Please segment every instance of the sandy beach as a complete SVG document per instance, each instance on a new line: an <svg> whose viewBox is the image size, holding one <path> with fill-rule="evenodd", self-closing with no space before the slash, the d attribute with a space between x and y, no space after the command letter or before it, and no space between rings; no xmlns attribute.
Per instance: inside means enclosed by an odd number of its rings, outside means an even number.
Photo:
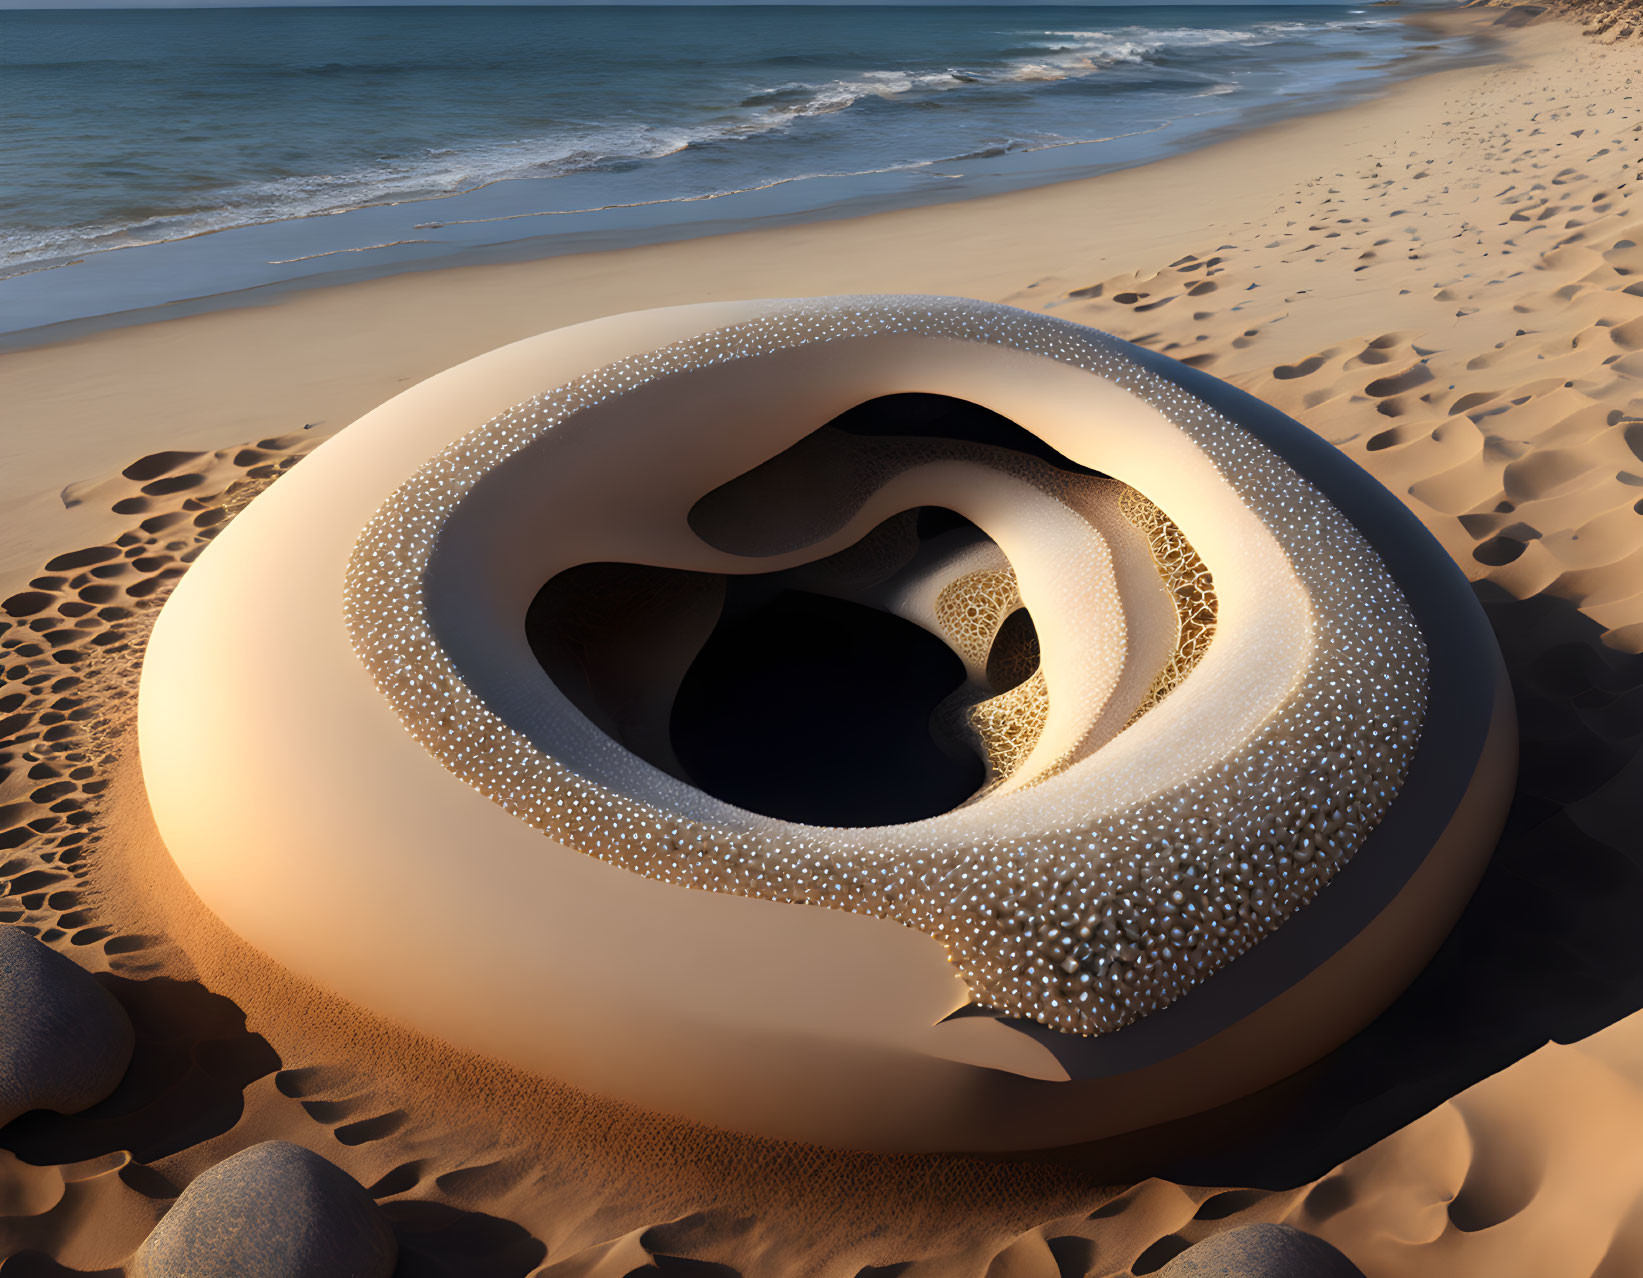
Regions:
<svg viewBox="0 0 1643 1278"><path fill-rule="evenodd" d="M8 608L0 707L0 920L25 924L100 978L132 1014L142 1065L109 1101L78 1117L32 1113L0 1134L0 1273L117 1273L187 1182L232 1152L276 1136L324 1153L370 1190L399 1232L404 1274L1021 1275L1150 1275L1199 1239L1251 1221L1284 1221L1335 1244L1369 1277L1629 1275L1643 1270L1643 1162L1626 1133L1643 1112L1643 862L1643 214L1637 184L1643 93L1638 45L1584 34L1580 23L1480 9L1435 18L1497 33L1499 61L1429 74L1337 111L1286 121L1182 156L1099 178L920 209L516 264L421 271L312 291L243 296L217 309L89 332L41 331L2 352L0 590ZM598 316L692 301L868 292L953 293L1084 322L1203 369L1283 409L1371 472L1420 518L1475 584L1508 662L1522 727L1521 779L1506 833L1474 901L1434 963L1376 1024L1301 1076L1188 1127L1141 1134L1126 1151L1019 1161L849 1155L729 1135L583 1095L428 1041L292 979L209 916L171 865L146 810L132 729L141 645L166 592L227 519L319 442L406 386L497 346ZM482 884L463 882L450 931L483 927ZM29 763L33 739L69 744L70 771Z"/></svg>

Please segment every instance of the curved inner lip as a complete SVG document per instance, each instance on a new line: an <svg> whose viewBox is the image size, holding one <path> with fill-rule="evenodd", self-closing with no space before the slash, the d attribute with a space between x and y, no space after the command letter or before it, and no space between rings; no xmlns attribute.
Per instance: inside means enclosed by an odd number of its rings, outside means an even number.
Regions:
<svg viewBox="0 0 1643 1278"><path fill-rule="evenodd" d="M825 826L897 825L948 811L972 798L989 780L985 751L965 719L966 708L1002 689L977 685L960 657L941 637L852 590L848 559L865 545L889 543L917 554L919 526L942 529L944 512L928 508L894 517L850 550L795 571L734 576L611 563L589 563L558 574L537 593L524 622L533 653L560 691L606 735L663 771L739 807L786 821ZM971 525L937 531L936 542L988 542ZM1024 651L1026 640L1018 621L1005 644ZM1001 650L1000 679L1016 674Z"/></svg>
<svg viewBox="0 0 1643 1278"><path fill-rule="evenodd" d="M661 771L740 809L789 822L834 828L897 825L941 815L994 789L1023 767L1045 726L1050 694L1035 626L1006 553L982 529L952 509L927 505L900 511L873 526L854 543L808 563L762 573L713 573L635 563L587 562L558 572L535 593L524 619L530 651L559 691L604 735ZM1009 418L963 400L936 394L906 393L876 397L840 414L764 463L721 484L697 500L688 515L692 531L716 548L752 558L791 552L822 541L898 470L953 452L970 463L1024 469L1051 487L1110 480L1068 459ZM1110 734L1145 711L1126 702ZM1091 635L1090 643L1124 643L1122 636ZM1192 605L1213 615L1213 595Z"/></svg>

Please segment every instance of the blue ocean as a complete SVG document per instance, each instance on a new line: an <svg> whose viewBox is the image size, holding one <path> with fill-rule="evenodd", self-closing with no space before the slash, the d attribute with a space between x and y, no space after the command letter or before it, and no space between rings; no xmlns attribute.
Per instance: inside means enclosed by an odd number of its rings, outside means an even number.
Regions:
<svg viewBox="0 0 1643 1278"><path fill-rule="evenodd" d="M162 301L174 271L152 247L208 239L214 284L225 290L325 272L346 252L348 267L402 268L530 239L544 252L722 228L726 219L837 215L869 204L918 203L1095 173L1198 145L1221 131L1373 89L1404 67L1466 51L1380 6L380 7L0 12L0 277L0 305L10 296L35 322ZM16 281L71 263L80 277L24 285ZM45 294L61 300L88 293L96 300L40 310Z"/></svg>

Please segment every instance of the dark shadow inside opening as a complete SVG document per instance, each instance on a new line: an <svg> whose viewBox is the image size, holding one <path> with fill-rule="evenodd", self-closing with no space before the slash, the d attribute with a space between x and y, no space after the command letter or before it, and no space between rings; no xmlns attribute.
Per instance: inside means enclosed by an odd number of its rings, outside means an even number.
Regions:
<svg viewBox="0 0 1643 1278"><path fill-rule="evenodd" d="M1025 607L1018 607L1007 616L1001 625L990 649L986 666L987 680L993 693L999 694L1009 691L1023 683L1035 673L1040 663L1040 642L1033 619Z"/></svg>
<svg viewBox="0 0 1643 1278"><path fill-rule="evenodd" d="M560 692L606 735L656 767L731 804L787 820L846 827L904 823L944 813L970 799L988 780L981 747L963 716L963 707L991 692L967 681L963 663L940 637L880 606L874 588L933 548L983 537L976 526L945 508L920 508L895 515L838 555L773 574L725 575L626 563L593 562L559 572L538 591L526 613L525 632L533 654ZM1037 663L1036 635L1024 609L1011 617L991 665L1022 667L1004 678L1020 681Z"/></svg>
<svg viewBox="0 0 1643 1278"><path fill-rule="evenodd" d="M986 684L968 683L963 663L941 638L886 609L897 576L986 537L972 522L948 508L924 507L889 517L851 547L808 565L772 574L722 575L631 564L587 563L560 573L540 589L524 619L532 652L557 687L603 733L665 772L729 803L784 820L845 827L903 823L940 815L972 798L989 779L982 746L964 715L969 704L1020 684L1038 668L1038 641L1031 617L1020 608L1005 622L987 663ZM1068 473L1093 475L1008 418L964 400L931 393L885 395L849 409L792 446L786 471L765 464L714 491L731 496L728 506L709 493L692 512L691 525L712 545L696 515L711 508L729 538L772 511L779 521L790 500L818 499L826 486L803 448L829 431L857 437L973 443L1032 456ZM826 522L825 497L815 516Z"/></svg>
<svg viewBox="0 0 1643 1278"><path fill-rule="evenodd" d="M922 438L984 445L1022 453L1070 474L1098 476L1102 473L1073 461L1032 432L1007 417L969 401L950 396L920 392L885 395L866 401L832 419L826 427L860 437Z"/></svg>
<svg viewBox="0 0 1643 1278"><path fill-rule="evenodd" d="M958 458L984 464L1035 462L1067 475L1100 477L1102 473L1075 462L1017 423L983 406L950 396L909 391L877 397L844 411L768 459L712 489L695 502L687 518L693 531L711 546L740 555L764 555L812 543L836 528L863 498L903 466L916 464L920 444L927 444L927 460Z"/></svg>
<svg viewBox="0 0 1643 1278"><path fill-rule="evenodd" d="M906 619L865 604L796 587L787 573L732 577L630 564L590 562L558 574L538 592L527 613L525 631L535 657L560 691L604 733L656 767L729 803L786 820L843 827L901 823L947 812L972 796L986 781L985 767L972 744L954 734L944 711L965 682L964 664L941 639Z"/></svg>
<svg viewBox="0 0 1643 1278"><path fill-rule="evenodd" d="M939 638L901 618L855 602L796 590L763 588L758 579L732 579L724 617L688 671L679 689L672 714L672 743L684 770L699 787L731 803L783 819L830 826L894 825L946 812L965 802L985 781L984 766L972 752L944 752L931 734L931 714L966 678L961 660Z"/></svg>

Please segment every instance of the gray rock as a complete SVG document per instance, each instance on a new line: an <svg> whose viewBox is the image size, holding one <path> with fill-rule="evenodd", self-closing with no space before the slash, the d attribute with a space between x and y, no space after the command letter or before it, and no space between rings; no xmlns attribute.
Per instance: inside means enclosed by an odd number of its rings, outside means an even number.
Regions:
<svg viewBox="0 0 1643 1278"><path fill-rule="evenodd" d="M387 1278L394 1270L397 1253L395 1237L376 1203L350 1175L318 1154L286 1141L267 1141L245 1149L199 1175L179 1197L137 1252L133 1278Z"/></svg>
<svg viewBox="0 0 1643 1278"><path fill-rule="evenodd" d="M1336 1248L1319 1238L1282 1224L1260 1223L1231 1229L1205 1239L1174 1258L1158 1272L1157 1278L1365 1278L1361 1270Z"/></svg>
<svg viewBox="0 0 1643 1278"><path fill-rule="evenodd" d="M42 1108L73 1114L105 1098L118 1086L130 1061L134 1044L133 1028L123 1008L91 974L16 926L0 925L0 1127L29 1110Z"/></svg>

